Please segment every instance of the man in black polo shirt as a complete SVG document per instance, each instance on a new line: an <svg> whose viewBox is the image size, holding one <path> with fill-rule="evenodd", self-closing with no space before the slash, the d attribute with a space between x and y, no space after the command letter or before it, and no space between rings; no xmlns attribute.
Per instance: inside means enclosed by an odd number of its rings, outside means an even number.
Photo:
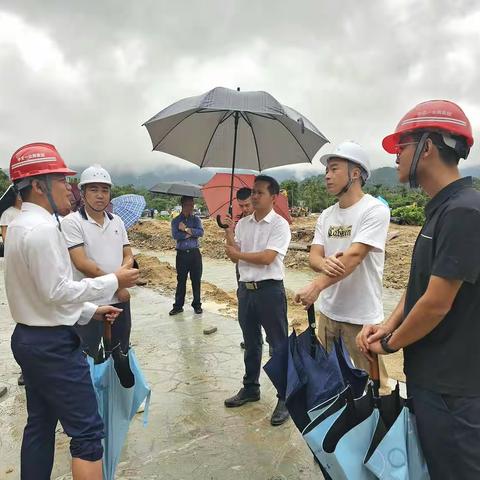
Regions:
<svg viewBox="0 0 480 480"><path fill-rule="evenodd" d="M397 154L398 175L401 182L409 181L412 187L420 186L432 198L425 208L426 220L414 247L410 276L406 292L390 317L383 326L366 326L357 338L357 346L366 353L388 354L403 348L408 392L413 398L419 436L431 478L444 480L457 479L480 479L480 312L480 193L472 188L472 178L461 178L457 165L460 158L467 158L473 140L470 122L461 109L452 102L438 100L420 103L403 117L394 133L382 140L385 151Z"/></svg>

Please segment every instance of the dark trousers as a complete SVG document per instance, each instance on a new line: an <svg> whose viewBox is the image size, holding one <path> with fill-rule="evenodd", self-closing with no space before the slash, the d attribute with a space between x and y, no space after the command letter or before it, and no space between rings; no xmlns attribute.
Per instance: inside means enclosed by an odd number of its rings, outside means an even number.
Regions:
<svg viewBox="0 0 480 480"><path fill-rule="evenodd" d="M413 399L413 405L416 417L419 438L432 480L472 480L480 479L480 397L465 397L440 394L407 382L408 393Z"/></svg>
<svg viewBox="0 0 480 480"><path fill-rule="evenodd" d="M190 274L193 296L192 307L195 308L201 307L201 280L203 267L202 264L202 258L199 248L194 249L184 250L177 250L176 260L177 282L174 307L177 308L181 308L184 306L186 290L186 285L188 274Z"/></svg>
<svg viewBox="0 0 480 480"><path fill-rule="evenodd" d="M112 325L111 329L112 333L112 348L120 343L122 352L127 353L130 344L131 322L131 317L130 302L126 302L112 305L123 310L121 314L117 318ZM102 340L104 326L103 322L91 321L85 325L75 325L75 329L82 339L82 347L85 352L89 354L92 358L97 359L101 338Z"/></svg>
<svg viewBox="0 0 480 480"><path fill-rule="evenodd" d="M245 372L243 379L244 389L254 392L260 388L259 379L262 356L262 341L261 326L265 330L269 343L274 351L284 343L288 336L287 303L283 282L280 281L256 290L248 290L241 282L237 291L238 303L238 317L244 340L245 346L244 354Z"/></svg>
<svg viewBox="0 0 480 480"><path fill-rule="evenodd" d="M21 450L21 480L50 480L54 457L56 424L59 420L65 432L71 438L70 449L72 457L90 461L101 460L103 453L101 440L104 436L103 423L99 415L97 402L86 358L80 346L80 338L72 327L65 326L51 327L33 327L17 324L11 339L12 352L24 375L27 403L28 419L24 432Z"/></svg>

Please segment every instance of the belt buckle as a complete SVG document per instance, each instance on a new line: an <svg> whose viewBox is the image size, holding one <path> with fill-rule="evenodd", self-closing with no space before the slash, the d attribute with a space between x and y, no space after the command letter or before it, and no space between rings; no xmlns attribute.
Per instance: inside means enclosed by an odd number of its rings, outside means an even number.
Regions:
<svg viewBox="0 0 480 480"><path fill-rule="evenodd" d="M245 282L245 286L247 290L257 290L257 283L255 282Z"/></svg>

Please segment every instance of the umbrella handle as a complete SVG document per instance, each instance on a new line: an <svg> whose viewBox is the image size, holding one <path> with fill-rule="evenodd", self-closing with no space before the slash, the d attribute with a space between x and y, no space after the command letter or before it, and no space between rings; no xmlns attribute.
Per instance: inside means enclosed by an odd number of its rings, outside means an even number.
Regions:
<svg viewBox="0 0 480 480"><path fill-rule="evenodd" d="M104 321L104 330L103 335L105 343L105 348L107 351L111 351L111 342L112 338L111 323L107 321Z"/></svg>
<svg viewBox="0 0 480 480"><path fill-rule="evenodd" d="M219 227L223 229L227 229L229 225L222 223L220 215L217 215L216 218L217 223Z"/></svg>
<svg viewBox="0 0 480 480"><path fill-rule="evenodd" d="M371 379L373 382L374 389L374 393L377 397L379 396L380 378L379 368L378 355L374 354L373 359L370 363L370 370L369 374Z"/></svg>

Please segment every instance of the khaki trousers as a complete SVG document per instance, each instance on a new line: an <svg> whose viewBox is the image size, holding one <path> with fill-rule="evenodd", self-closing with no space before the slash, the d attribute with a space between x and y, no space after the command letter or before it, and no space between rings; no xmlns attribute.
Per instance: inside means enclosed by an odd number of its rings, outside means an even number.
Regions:
<svg viewBox="0 0 480 480"><path fill-rule="evenodd" d="M364 370L370 373L370 363L366 357L358 350L355 340L357 335L361 330L364 325L359 325L336 321L331 319L319 311L318 326L318 331L317 336L329 353L333 347L333 341L335 337L337 340L341 337L344 343L347 348L351 358L356 367ZM390 394L391 389L388 385L388 374L381 354L378 357L380 377L380 393L383 395Z"/></svg>

